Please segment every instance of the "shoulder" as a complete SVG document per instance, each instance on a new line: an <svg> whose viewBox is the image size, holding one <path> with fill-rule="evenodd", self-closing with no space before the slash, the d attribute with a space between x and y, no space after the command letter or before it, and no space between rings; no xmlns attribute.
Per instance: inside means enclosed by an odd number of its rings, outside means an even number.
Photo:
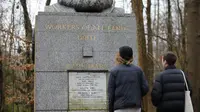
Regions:
<svg viewBox="0 0 200 112"><path fill-rule="evenodd" d="M114 71L127 70L125 69L137 71L141 71L143 70L139 67L135 65L131 65L127 67L128 66L122 65L118 65L114 67L109 71Z"/></svg>
<svg viewBox="0 0 200 112"><path fill-rule="evenodd" d="M114 72L118 71L122 68L121 65L117 65L113 67L110 69L110 72Z"/></svg>
<svg viewBox="0 0 200 112"><path fill-rule="evenodd" d="M137 71L141 73L143 73L143 71L139 66L133 65L132 64L132 69L135 71Z"/></svg>
<svg viewBox="0 0 200 112"><path fill-rule="evenodd" d="M142 70L138 67L133 65L128 66L122 65L118 65L114 66L114 67L110 69L110 72L120 71L133 70L139 70L137 71Z"/></svg>
<svg viewBox="0 0 200 112"><path fill-rule="evenodd" d="M110 73L112 73L118 71L119 66L118 68L118 66L115 66L110 69Z"/></svg>
<svg viewBox="0 0 200 112"><path fill-rule="evenodd" d="M177 69L167 69L169 70L164 70L164 71L160 73L160 75L173 74L181 74L181 70Z"/></svg>
<svg viewBox="0 0 200 112"><path fill-rule="evenodd" d="M167 74L169 74L169 71L167 70L165 70L159 73L155 76L155 81L161 81L162 77Z"/></svg>
<svg viewBox="0 0 200 112"><path fill-rule="evenodd" d="M155 79L157 80L161 80L162 77L169 77L170 74L182 74L181 71L182 70L176 69L167 69L169 70L165 70L157 74Z"/></svg>

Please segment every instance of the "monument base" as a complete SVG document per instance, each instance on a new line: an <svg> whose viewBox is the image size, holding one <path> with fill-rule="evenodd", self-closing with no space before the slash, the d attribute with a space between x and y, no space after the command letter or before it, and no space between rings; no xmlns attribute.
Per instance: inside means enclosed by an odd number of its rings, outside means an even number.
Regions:
<svg viewBox="0 0 200 112"><path fill-rule="evenodd" d="M38 112L106 112L108 103L107 100L107 84L109 71L114 65L115 67L114 59L119 47L127 45L133 48L134 53L134 64L137 64L137 54L136 31L136 23L134 15L120 14L85 13L76 13L54 12L39 12L36 18L35 37L35 77L35 111Z"/></svg>

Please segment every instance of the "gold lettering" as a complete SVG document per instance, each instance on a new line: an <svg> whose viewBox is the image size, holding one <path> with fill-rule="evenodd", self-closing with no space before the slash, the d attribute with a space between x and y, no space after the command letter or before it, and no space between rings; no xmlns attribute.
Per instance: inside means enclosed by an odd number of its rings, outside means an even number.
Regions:
<svg viewBox="0 0 200 112"><path fill-rule="evenodd" d="M108 26L108 30L112 30L112 26Z"/></svg>
<svg viewBox="0 0 200 112"><path fill-rule="evenodd" d="M94 36L88 35L90 36L80 35L82 36L78 36L79 40L96 40L96 37Z"/></svg>
<svg viewBox="0 0 200 112"><path fill-rule="evenodd" d="M58 29L62 29L62 25L61 24L57 24L55 28Z"/></svg>
<svg viewBox="0 0 200 112"><path fill-rule="evenodd" d="M122 30L122 27L120 26L112 26L112 30Z"/></svg>
<svg viewBox="0 0 200 112"><path fill-rule="evenodd" d="M98 64L88 63L89 64L85 63L87 64L79 63L71 63L73 64L68 64L66 65L67 69L75 68L79 68L86 67L89 69L106 69L106 65L104 64L100 64L96 63Z"/></svg>
<svg viewBox="0 0 200 112"><path fill-rule="evenodd" d="M70 30L71 28L71 24L67 24L67 29Z"/></svg>
<svg viewBox="0 0 200 112"><path fill-rule="evenodd" d="M67 24L67 29L70 30L76 30L77 29L78 31L79 27L80 26L73 24Z"/></svg>
<svg viewBox="0 0 200 112"><path fill-rule="evenodd" d="M88 68L94 68L92 64L88 64Z"/></svg>
<svg viewBox="0 0 200 112"><path fill-rule="evenodd" d="M76 29L76 25L72 25L72 30Z"/></svg>
<svg viewBox="0 0 200 112"><path fill-rule="evenodd" d="M48 24L47 26L46 24L46 29L53 29L53 25L52 24Z"/></svg>
<svg viewBox="0 0 200 112"><path fill-rule="evenodd" d="M89 30L89 25L85 25L85 27L83 24L82 29L83 30Z"/></svg>
<svg viewBox="0 0 200 112"><path fill-rule="evenodd" d="M103 65L104 64L99 64L99 68L104 68Z"/></svg>
<svg viewBox="0 0 200 112"><path fill-rule="evenodd" d="M96 31L100 30L100 26L98 25L91 25L91 30L98 30Z"/></svg>
<svg viewBox="0 0 200 112"><path fill-rule="evenodd" d="M127 30L127 27L119 25L101 25L95 24L97 25L93 24L89 24L80 26L81 25L73 24L49 24L44 26L46 27L44 28L48 29L52 29L63 30L63 29L70 30L81 30L96 31L101 31L99 30L104 31L110 31L110 30L114 31Z"/></svg>
<svg viewBox="0 0 200 112"><path fill-rule="evenodd" d="M81 27L81 30L84 30L85 28L85 26L83 24Z"/></svg>
<svg viewBox="0 0 200 112"><path fill-rule="evenodd" d="M104 26L102 24L101 28L102 32L104 30Z"/></svg>
<svg viewBox="0 0 200 112"><path fill-rule="evenodd" d="M122 30L127 30L127 27L124 26Z"/></svg>
<svg viewBox="0 0 200 112"><path fill-rule="evenodd" d="M72 30L79 30L79 25L77 25L73 24L72 26Z"/></svg>

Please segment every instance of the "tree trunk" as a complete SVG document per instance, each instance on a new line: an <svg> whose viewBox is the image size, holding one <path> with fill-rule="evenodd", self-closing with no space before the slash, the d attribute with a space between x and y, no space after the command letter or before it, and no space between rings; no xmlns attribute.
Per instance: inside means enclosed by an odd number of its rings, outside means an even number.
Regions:
<svg viewBox="0 0 200 112"><path fill-rule="evenodd" d="M3 95L4 91L4 87L3 84L4 84L3 69L3 63L1 59L0 61L0 112L4 112L4 93ZM3 23L2 23L4 12L3 14L3 9L0 13L0 28L3 28ZM4 39L0 38L0 58L3 57L2 42L2 40Z"/></svg>
<svg viewBox="0 0 200 112"><path fill-rule="evenodd" d="M156 35L159 35L159 30L160 26L159 28L160 24L159 25L160 21L159 23L160 20L160 11L159 13L160 9L160 4L159 0L157 0L157 6L158 4L157 9L157 22ZM156 58L158 62L159 56L159 48L158 50L159 44L159 39L160 38L156 37Z"/></svg>
<svg viewBox="0 0 200 112"><path fill-rule="evenodd" d="M31 57L30 53L31 55L30 48L32 47L30 47L32 40L32 25L30 20L28 11L27 7L26 0L20 0L21 4L23 8L24 21L24 25L25 31L26 39L28 42L26 44L26 54L27 58L26 56L27 60L27 64L28 62L30 65L31 61Z"/></svg>
<svg viewBox="0 0 200 112"><path fill-rule="evenodd" d="M179 15L178 16L180 21L181 31L180 38L181 42L181 46L178 48L181 48L180 53L181 57L180 62L182 70L186 71L187 58L186 57L186 35L185 24L184 20L185 16L182 14L182 10L181 10L179 2L181 1L177 0L177 4L178 12Z"/></svg>
<svg viewBox="0 0 200 112"><path fill-rule="evenodd" d="M184 71L188 71L187 68L188 64L187 66L188 62L187 57L187 40L186 27L187 23L186 25L186 17L187 19L186 14L186 2L185 1L187 0L184 0L184 10L182 16L182 21L181 25L183 38L182 39L182 46L183 50L182 55L184 55L183 59L184 61L183 60L184 65L183 63L183 69Z"/></svg>
<svg viewBox="0 0 200 112"><path fill-rule="evenodd" d="M24 22L25 33L26 37L26 42L27 40L26 45L26 62L27 64L31 64L33 61L31 57L31 50L32 36L33 36L32 33L32 25L30 20L28 11L27 6L26 0L20 0L20 2L23 8ZM27 89L27 93L30 93L31 92L33 88L32 87L33 84L28 84L30 83L26 84ZM32 73L30 70L27 70L27 73L26 80L30 78ZM32 104L30 106L31 108L31 112L34 112L34 105Z"/></svg>
<svg viewBox="0 0 200 112"><path fill-rule="evenodd" d="M149 87L151 91L153 86L154 70L153 55L153 49L152 34L152 29L151 14L151 0L147 0L147 6L146 10L147 20L147 26L148 36L147 34L148 38L148 53L147 57L148 71L146 74L148 82L149 82ZM155 111L153 106L151 102L151 96L150 92L149 92L146 97L147 97L148 106L146 107L149 112L151 112Z"/></svg>
<svg viewBox="0 0 200 112"><path fill-rule="evenodd" d="M0 60L0 112L4 112L4 86L3 86L4 85L4 77L3 77L3 63L2 60ZM0 45L0 57L4 56L2 55L2 50ZM0 44L1 45L1 44Z"/></svg>
<svg viewBox="0 0 200 112"><path fill-rule="evenodd" d="M148 69L148 65L146 64L147 60L146 49L146 43L144 29L144 25L143 10L143 4L142 0L131 0L132 4L132 8L134 13L135 13L137 26L137 36L138 52L138 61L139 65L143 70L145 74L149 71L147 71ZM148 104L148 100L146 96L143 101L144 109L145 112L149 111L147 110Z"/></svg>
<svg viewBox="0 0 200 112"><path fill-rule="evenodd" d="M175 42L173 40L172 30L173 32L172 27L172 22L171 9L171 0L167 0L168 8L168 13L167 26L167 32L168 30L167 38L169 42L168 43L168 49L169 51L173 51L173 44L171 43Z"/></svg>
<svg viewBox="0 0 200 112"><path fill-rule="evenodd" d="M12 8L11 21L11 29L10 27L11 34L8 36L10 36L9 51L9 58L11 58L12 54L13 45L14 41L15 25L15 0L13 2ZM15 94L14 90L15 91L14 85L14 81L15 77L14 70L10 70L12 74L12 79L13 83L12 87L13 85L13 94L12 94L14 98ZM15 103L13 100L12 105L13 110L14 112L14 107ZM10 59L9 61L11 61Z"/></svg>
<svg viewBox="0 0 200 112"><path fill-rule="evenodd" d="M46 6L49 6L51 2L51 0L46 0Z"/></svg>
<svg viewBox="0 0 200 112"><path fill-rule="evenodd" d="M11 20L10 26L12 27L10 27L11 31L10 29L11 32L10 37L9 50L9 58L11 58L13 46L14 40L15 26L15 0L14 0L12 6Z"/></svg>
<svg viewBox="0 0 200 112"><path fill-rule="evenodd" d="M188 51L187 49L188 57L188 70L189 74L192 78L193 95L193 99L194 111L196 112L200 112L200 80L199 82L200 76L200 49L199 51L200 45L200 9L200 1L198 0L187 0L186 8L187 12L187 27L186 32L187 30L188 46Z"/></svg>

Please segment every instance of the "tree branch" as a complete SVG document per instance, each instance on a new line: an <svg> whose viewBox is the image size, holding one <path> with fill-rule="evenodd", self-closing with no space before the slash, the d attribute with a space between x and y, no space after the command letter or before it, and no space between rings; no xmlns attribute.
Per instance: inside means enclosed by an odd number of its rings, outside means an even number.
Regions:
<svg viewBox="0 0 200 112"><path fill-rule="evenodd" d="M13 37L22 41L26 43L32 43L32 41L29 41L18 36L13 36ZM11 34L13 33L8 30L2 29L0 29L0 31L5 32L9 34Z"/></svg>
<svg viewBox="0 0 200 112"><path fill-rule="evenodd" d="M167 39L160 36L152 33L151 37L152 36L156 37L167 42L169 42ZM148 33L145 33L145 35L150 35Z"/></svg>

